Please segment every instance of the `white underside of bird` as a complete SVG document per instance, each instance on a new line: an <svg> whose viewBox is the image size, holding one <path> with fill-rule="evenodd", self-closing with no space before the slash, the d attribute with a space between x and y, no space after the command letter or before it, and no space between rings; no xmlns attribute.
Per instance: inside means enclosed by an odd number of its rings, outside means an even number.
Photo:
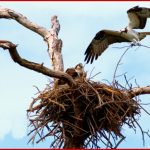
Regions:
<svg viewBox="0 0 150 150"><path fill-rule="evenodd" d="M140 41L147 36L145 35L147 34L141 34L141 35L137 32L131 28L130 27L126 27L126 28L121 30L121 36L126 38L131 42L132 42L133 45L139 45Z"/></svg>

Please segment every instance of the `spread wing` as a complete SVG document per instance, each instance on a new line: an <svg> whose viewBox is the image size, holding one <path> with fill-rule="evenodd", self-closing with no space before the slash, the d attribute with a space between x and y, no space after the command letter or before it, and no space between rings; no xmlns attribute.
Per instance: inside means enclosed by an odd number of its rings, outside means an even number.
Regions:
<svg viewBox="0 0 150 150"><path fill-rule="evenodd" d="M150 8L141 7L137 6L136 6L132 8L127 11L128 16L129 20L129 27L131 27L133 29L143 29L145 27L147 20L148 17L149 19L150 15Z"/></svg>
<svg viewBox="0 0 150 150"><path fill-rule="evenodd" d="M99 57L97 56L99 56L107 49L109 45L114 43L121 42L130 42L127 40L122 36L121 37L121 32L117 31L107 30L102 30L100 31L99 31L91 42L87 49L86 48L85 54L85 58L84 62L85 60L88 64L89 62L91 63Z"/></svg>

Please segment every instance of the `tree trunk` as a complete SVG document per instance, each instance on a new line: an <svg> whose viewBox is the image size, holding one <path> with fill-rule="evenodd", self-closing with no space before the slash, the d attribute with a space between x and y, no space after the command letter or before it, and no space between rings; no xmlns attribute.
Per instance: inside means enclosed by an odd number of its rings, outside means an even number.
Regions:
<svg viewBox="0 0 150 150"><path fill-rule="evenodd" d="M76 137L69 137L71 138L67 137L65 138L66 142L65 140L64 148L83 148L84 140L84 139L78 136L74 136Z"/></svg>

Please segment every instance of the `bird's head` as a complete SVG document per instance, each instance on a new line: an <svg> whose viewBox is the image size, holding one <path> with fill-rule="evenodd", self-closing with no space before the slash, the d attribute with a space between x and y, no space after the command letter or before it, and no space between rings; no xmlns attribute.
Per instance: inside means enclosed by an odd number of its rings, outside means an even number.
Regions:
<svg viewBox="0 0 150 150"><path fill-rule="evenodd" d="M76 69L78 70L79 68L80 70L83 69L83 65L84 64L80 63L76 65L75 68Z"/></svg>
<svg viewBox="0 0 150 150"><path fill-rule="evenodd" d="M80 63L75 66L75 70L78 74L79 77L84 77L85 79L87 74L84 70L84 67L82 63Z"/></svg>

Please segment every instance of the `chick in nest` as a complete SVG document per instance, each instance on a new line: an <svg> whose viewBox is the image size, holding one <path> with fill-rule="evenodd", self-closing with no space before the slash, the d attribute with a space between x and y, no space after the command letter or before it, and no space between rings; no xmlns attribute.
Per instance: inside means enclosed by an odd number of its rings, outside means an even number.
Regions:
<svg viewBox="0 0 150 150"><path fill-rule="evenodd" d="M86 78L87 73L84 71L84 67L82 63L80 63L75 66L75 70L78 75L78 77L81 77Z"/></svg>
<svg viewBox="0 0 150 150"><path fill-rule="evenodd" d="M80 78L86 78L86 71L85 73L84 68L82 64L83 63L81 63L77 64L74 68L68 68L66 71L66 73L70 75L73 79ZM64 80L58 80L58 85L62 85L66 83Z"/></svg>

